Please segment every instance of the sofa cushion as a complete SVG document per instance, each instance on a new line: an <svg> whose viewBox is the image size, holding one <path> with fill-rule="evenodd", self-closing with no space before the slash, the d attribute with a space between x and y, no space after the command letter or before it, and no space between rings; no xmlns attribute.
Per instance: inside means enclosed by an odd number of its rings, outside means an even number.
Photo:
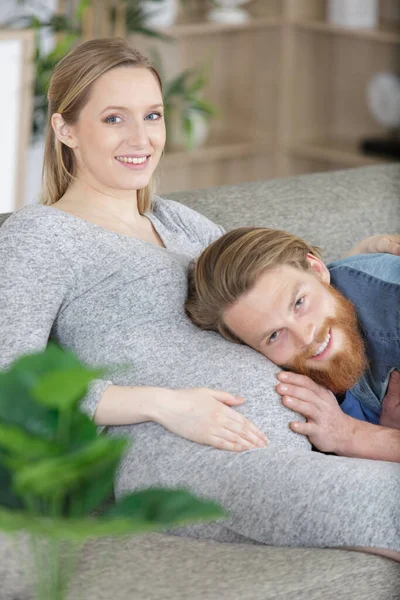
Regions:
<svg viewBox="0 0 400 600"><path fill-rule="evenodd" d="M398 564L390 560L362 553L331 549L289 548L228 544L209 541L180 538L161 534L152 534L120 540L95 540L86 547L76 582L76 591L70 596L87 600L195 600L303 600L395 600L399 598L400 585ZM27 598L27 588L22 577L22 565L28 565L26 553L17 560L14 550L0 540L0 575L2 600Z"/></svg>

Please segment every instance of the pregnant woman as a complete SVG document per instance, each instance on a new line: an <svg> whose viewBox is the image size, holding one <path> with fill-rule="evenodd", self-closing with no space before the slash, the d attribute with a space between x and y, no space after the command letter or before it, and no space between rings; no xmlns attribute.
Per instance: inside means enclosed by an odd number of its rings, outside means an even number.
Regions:
<svg viewBox="0 0 400 600"><path fill-rule="evenodd" d="M109 435L134 437L135 444L125 457L116 484L116 495L151 485L186 486L199 495L216 499L229 511L228 520L189 527L183 533L220 540L295 546L353 547L396 557L400 549L400 466L392 463L327 456L312 451L307 438L290 431L289 424L297 416L283 405L275 390L277 368L250 347L234 345L213 332L198 330L185 315L188 263L222 233L222 229L186 206L151 195L151 181L166 143L161 83L151 63L121 39L91 40L74 49L55 69L49 91L49 119L46 142L42 204L23 208L8 219L0 230L0 366L5 369L19 355L44 348L50 336L92 366L132 365L123 371L111 368L109 380L95 380L85 400L85 408L99 426L108 428Z"/></svg>

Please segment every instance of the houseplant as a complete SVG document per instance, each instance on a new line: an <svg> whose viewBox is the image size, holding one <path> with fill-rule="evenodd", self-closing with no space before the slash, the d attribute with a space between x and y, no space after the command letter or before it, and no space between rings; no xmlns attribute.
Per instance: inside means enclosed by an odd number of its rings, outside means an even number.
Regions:
<svg viewBox="0 0 400 600"><path fill-rule="evenodd" d="M50 344L46 351L19 358L7 372L0 372L0 529L10 533L28 531L34 554L37 583L36 600L65 600L74 571L77 558L84 542L92 537L124 535L157 530L199 519L214 519L223 516L223 511L213 502L198 500L185 490L149 489L125 496L114 506L102 508L112 489L117 468L129 442L97 434L96 425L80 410L80 403L92 380L103 375L103 371L85 367L73 353Z"/></svg>
<svg viewBox="0 0 400 600"><path fill-rule="evenodd" d="M209 79L210 66L209 62L201 67L187 69L171 79L167 79L163 71L159 54L153 51L153 60L162 76L164 88L163 92L165 117L167 132L167 150L192 150L202 145L207 139L209 132L209 121L219 113L217 107L203 97L205 87Z"/></svg>

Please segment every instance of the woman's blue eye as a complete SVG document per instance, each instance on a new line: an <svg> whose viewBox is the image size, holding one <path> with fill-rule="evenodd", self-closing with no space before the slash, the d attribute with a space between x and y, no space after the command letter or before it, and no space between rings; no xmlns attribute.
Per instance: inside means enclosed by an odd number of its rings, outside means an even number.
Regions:
<svg viewBox="0 0 400 600"><path fill-rule="evenodd" d="M158 120L162 118L162 114L159 112L153 112L146 116L145 120L155 121Z"/></svg>
<svg viewBox="0 0 400 600"><path fill-rule="evenodd" d="M116 120L122 118L116 115L111 115L104 120L106 121L104 122L113 124L119 122L121 122Z"/></svg>
<svg viewBox="0 0 400 600"><path fill-rule="evenodd" d="M298 308L304 303L304 299L305 297L304 296L300 297L297 301L296 300L295 307Z"/></svg>

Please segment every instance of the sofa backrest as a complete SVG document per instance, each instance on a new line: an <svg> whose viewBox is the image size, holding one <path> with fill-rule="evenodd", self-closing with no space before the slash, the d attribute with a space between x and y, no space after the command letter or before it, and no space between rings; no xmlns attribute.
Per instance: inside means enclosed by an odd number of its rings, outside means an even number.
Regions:
<svg viewBox="0 0 400 600"><path fill-rule="evenodd" d="M400 164L386 164L382 166L374 166L250 183L237 186L229 186L167 195L197 210L228 229L246 225L270 227L288 230L325 249L324 257L328 261L341 257L363 238L379 233L400 233Z"/></svg>
<svg viewBox="0 0 400 600"><path fill-rule="evenodd" d="M355 243L368 236L379 233L400 233L400 163L285 178L167 195L191 207L228 229L245 225L254 225L286 229L323 248L326 261L338 258L351 249ZM0 215L0 224L10 215Z"/></svg>

